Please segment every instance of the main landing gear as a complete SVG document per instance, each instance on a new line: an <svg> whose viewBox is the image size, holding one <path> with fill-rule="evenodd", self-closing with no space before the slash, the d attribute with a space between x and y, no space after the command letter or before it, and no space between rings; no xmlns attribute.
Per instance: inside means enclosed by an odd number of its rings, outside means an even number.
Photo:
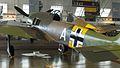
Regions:
<svg viewBox="0 0 120 68"><path fill-rule="evenodd" d="M58 51L62 54L63 54L68 51L68 49L69 47L63 44L59 44L59 46ZM79 54L80 52L75 48L73 49L72 50Z"/></svg>
<svg viewBox="0 0 120 68"><path fill-rule="evenodd" d="M14 54L14 49L13 45L10 44L10 35L7 35L7 52L10 58L13 58Z"/></svg>
<svg viewBox="0 0 120 68"><path fill-rule="evenodd" d="M63 44L59 44L59 46L58 51L63 54L64 53L68 51L68 46L67 46Z"/></svg>

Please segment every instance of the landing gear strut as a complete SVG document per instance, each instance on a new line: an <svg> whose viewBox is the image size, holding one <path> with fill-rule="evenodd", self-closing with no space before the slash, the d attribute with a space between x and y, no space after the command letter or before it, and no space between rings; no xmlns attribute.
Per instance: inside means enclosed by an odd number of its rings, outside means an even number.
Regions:
<svg viewBox="0 0 120 68"><path fill-rule="evenodd" d="M13 58L14 54L14 48L10 43L10 35L8 35L7 38L7 51L10 58Z"/></svg>
<svg viewBox="0 0 120 68"><path fill-rule="evenodd" d="M58 51L63 54L64 53L68 51L68 47L62 44L59 44L59 46Z"/></svg>

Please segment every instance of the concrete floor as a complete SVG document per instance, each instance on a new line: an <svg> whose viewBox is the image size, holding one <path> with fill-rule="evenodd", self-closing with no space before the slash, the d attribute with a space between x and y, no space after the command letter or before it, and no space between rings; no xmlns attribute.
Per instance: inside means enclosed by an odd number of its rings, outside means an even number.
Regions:
<svg viewBox="0 0 120 68"><path fill-rule="evenodd" d="M15 55L14 59L12 59L8 58L8 55L6 51L6 44L5 39L1 39L3 40L0 40L0 68L120 68L120 64L109 61L96 63L93 63L85 59L82 54L78 54L71 50L68 50L70 51L63 55L61 55L57 50L58 44L56 43L47 43L44 41L35 41L35 43L31 44L26 40L22 41L18 40L12 40L12 44L14 45L15 49ZM44 54L49 54L45 56L41 56ZM36 53L39 51L41 53ZM31 54L32 54L34 55L30 55ZM34 51L34 54L33 53Z"/></svg>

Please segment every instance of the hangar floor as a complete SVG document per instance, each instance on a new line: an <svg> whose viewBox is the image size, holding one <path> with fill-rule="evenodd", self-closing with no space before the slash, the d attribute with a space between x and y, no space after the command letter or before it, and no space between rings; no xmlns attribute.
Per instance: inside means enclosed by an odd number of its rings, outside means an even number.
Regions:
<svg viewBox="0 0 120 68"><path fill-rule="evenodd" d="M5 39L1 39L0 42L0 68L119 68L120 66L120 64L109 61L96 63L93 63L85 59L82 55L83 54L77 54L73 51L71 50L67 53L63 55L59 54L59 52L57 50L57 45L59 44L55 43L47 43L43 41L36 41L32 44L30 44L28 40L13 40L11 41L15 48L15 55L14 59L12 59L8 58L8 56L6 50L6 43ZM45 56L43 56L41 55L45 55L43 54L49 54Z"/></svg>

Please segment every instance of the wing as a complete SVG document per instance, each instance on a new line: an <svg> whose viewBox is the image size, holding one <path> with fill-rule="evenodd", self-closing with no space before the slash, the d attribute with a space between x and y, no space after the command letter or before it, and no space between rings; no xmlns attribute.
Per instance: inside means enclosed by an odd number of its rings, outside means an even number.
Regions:
<svg viewBox="0 0 120 68"><path fill-rule="evenodd" d="M85 27L86 28L91 29L99 33L103 33L110 32L114 30L120 29L120 26L118 25L113 25L107 24L108 25L99 24L101 23L94 25L96 24L92 24L88 23L82 19L81 18L77 18L74 23L75 24L79 26Z"/></svg>
<svg viewBox="0 0 120 68"><path fill-rule="evenodd" d="M107 61L111 61L109 60L114 61L115 61L119 59L120 59L120 49L119 45L102 45L104 46L100 45L102 46L92 46L79 48L76 50L80 50L80 51L86 58L87 59L94 62Z"/></svg>
<svg viewBox="0 0 120 68"><path fill-rule="evenodd" d="M17 36L25 38L34 38L41 39L45 39L44 34L42 31L35 28L29 27L13 26L9 25L0 25L0 32L1 34L10 35Z"/></svg>

